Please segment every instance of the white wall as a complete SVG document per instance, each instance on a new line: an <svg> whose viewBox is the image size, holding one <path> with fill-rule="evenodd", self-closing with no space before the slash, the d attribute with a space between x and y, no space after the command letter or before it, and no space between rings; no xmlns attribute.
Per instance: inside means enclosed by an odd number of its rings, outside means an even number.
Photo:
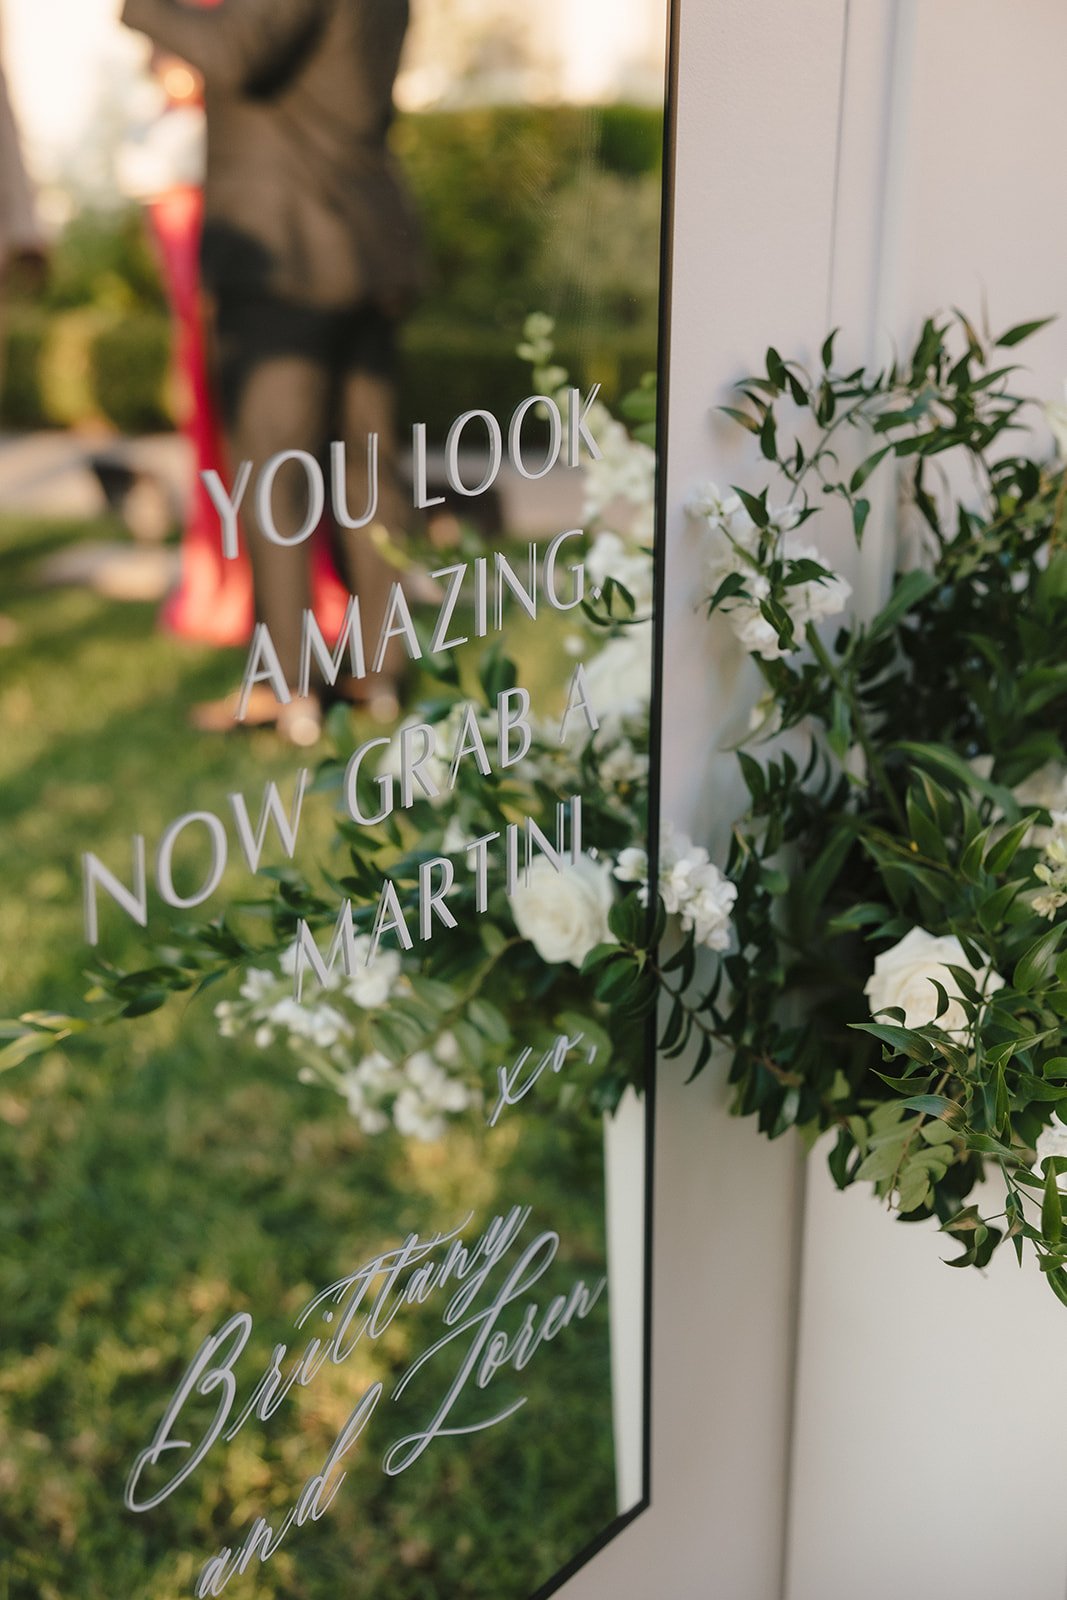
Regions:
<svg viewBox="0 0 1067 1600"><path fill-rule="evenodd" d="M723 657L695 606L702 589L699 548L681 510L696 480L714 475L727 482L746 468L733 434L712 421L711 408L767 344L769 320L795 341L817 347L826 318L843 0L752 5L748 0L686 0L682 7L669 482L666 704L664 735L665 815L694 834L718 833L739 797L727 792L733 759L714 753L720 731L735 713L738 656ZM686 1088L677 1063L662 1072L658 1109L655 1249L653 1507L563 1590L570 1600L769 1600L780 1591L791 1367L795 1227L799 1212L797 1152L786 1141L771 1146L746 1123L727 1118L722 1080L715 1073ZM761 107L776 106L774 123Z"/></svg>
<svg viewBox="0 0 1067 1600"><path fill-rule="evenodd" d="M1022 1275L1009 1254L986 1276L947 1269L940 1258L958 1253L934 1228L896 1225L860 1190L838 1195L817 1159L811 1168L802 1263L802 1306L787 1600L895 1600L899 1596L967 1595L968 1600L1062 1600L1067 1589L1067 1528L1060 1510L1066 1404L1061 1384L1044 1376L1063 1362L1067 1318L1032 1266ZM1005 6L993 0L897 0L895 39L885 4L851 4L832 320L870 317L865 337L872 352L915 336L921 316L953 304L979 316L985 304L994 329L1067 308L1067 219L1052 158L1067 58L1067 10L1055 0ZM1020 349L1034 393L1059 399L1067 369L1066 321Z"/></svg>
<svg viewBox="0 0 1067 1600"><path fill-rule="evenodd" d="M967 1595L969 1600L1064 1600L1067 1540L1057 1520L1063 1385L1042 1377L1062 1350L1067 1321L1047 1289L1005 1260L988 1277L949 1271L937 1232L893 1224L862 1190L838 1196L815 1159L804 1187L789 1144L762 1144L749 1125L728 1120L718 1078L686 1088L667 1065L660 1094L655 1273L653 1508L566 1587L567 1600L875 1600ZM745 708L752 680L692 607L700 588L699 556L680 509L697 479L735 480L745 465L708 413L732 378L758 361L767 343L810 351L831 323L843 323L842 349L865 360L913 337L923 314L945 305L988 306L995 326L1067 307L1067 210L1059 199L1058 141L1067 23L1061 0L765 0L682 0L670 436L664 780L667 817L717 843L738 802L729 758L713 754L717 738ZM1039 391L1058 398L1067 369L1067 322L1023 350ZM893 558L887 516L858 577L864 604L874 604Z"/></svg>

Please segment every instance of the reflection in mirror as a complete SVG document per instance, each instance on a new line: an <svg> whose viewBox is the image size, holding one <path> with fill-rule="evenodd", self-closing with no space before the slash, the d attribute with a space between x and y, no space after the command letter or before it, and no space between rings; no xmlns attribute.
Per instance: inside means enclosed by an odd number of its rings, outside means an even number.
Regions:
<svg viewBox="0 0 1067 1600"><path fill-rule="evenodd" d="M6 804L1 1146L20 1220L0 1278L12 1316L1 1362L14 1409L7 1596L237 1594L527 1600L552 1588L646 1502L646 1114L652 1046L643 1020L621 1007L612 962L646 929L666 1L418 0L409 22L405 0L126 0L123 25L66 1L88 94L50 95L65 49L28 1L14 0L6 66L28 174L11 228L0 466ZM13 120L0 118L11 163L21 173Z"/></svg>

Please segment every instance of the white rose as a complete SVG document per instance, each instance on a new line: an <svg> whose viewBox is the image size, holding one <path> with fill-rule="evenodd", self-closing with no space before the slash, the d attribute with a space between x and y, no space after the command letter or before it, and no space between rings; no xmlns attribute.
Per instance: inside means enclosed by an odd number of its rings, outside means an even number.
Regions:
<svg viewBox="0 0 1067 1600"><path fill-rule="evenodd" d="M579 967L591 949L610 938L607 917L613 900L610 867L592 862L585 856L558 872L544 856L534 860L524 881L520 881L509 900L518 932L532 943L543 960L551 964L566 962Z"/></svg>
<svg viewBox="0 0 1067 1600"><path fill-rule="evenodd" d="M635 715L646 709L650 699L652 672L652 625L647 621L626 628L621 636L611 639L591 661L586 671L586 683L593 708L599 717L615 714L620 716Z"/></svg>
<svg viewBox="0 0 1067 1600"><path fill-rule="evenodd" d="M968 1023L955 981L948 969L949 964L963 968L972 974L980 992L987 996L1004 985L1004 979L989 966L975 967L967 958L959 939L954 936L935 937L920 928L913 928L902 940L876 958L873 973L865 987L872 1015L877 1016L891 1006L904 1010L904 1025L913 1029L934 1022L947 1033L960 1038L966 1035ZM934 981L942 985L949 999L948 1009L938 1018L939 997Z"/></svg>

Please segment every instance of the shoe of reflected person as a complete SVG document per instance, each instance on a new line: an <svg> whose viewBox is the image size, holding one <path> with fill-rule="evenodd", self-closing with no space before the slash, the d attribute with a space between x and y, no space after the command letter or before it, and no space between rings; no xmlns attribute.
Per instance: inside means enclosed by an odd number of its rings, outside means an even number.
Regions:
<svg viewBox="0 0 1067 1600"><path fill-rule="evenodd" d="M202 703L193 707L189 715L190 724L201 732L224 733L234 729L275 727L283 740L297 747L308 748L318 741L322 728L322 708L316 696L294 696L288 703L280 703L267 685L252 685L243 717L239 721L240 690L215 701Z"/></svg>
<svg viewBox="0 0 1067 1600"><path fill-rule="evenodd" d="M188 718L190 725L199 731L214 733L223 733L235 728L258 728L275 726L282 708L272 690L265 684L255 684L250 690L244 716L238 720L241 696L239 689L217 700L196 704L191 708Z"/></svg>
<svg viewBox="0 0 1067 1600"><path fill-rule="evenodd" d="M394 724L399 717L401 709L399 686L393 678L383 675L373 675L360 679L344 675L338 679L335 690L336 698L369 716L372 721L382 725Z"/></svg>
<svg viewBox="0 0 1067 1600"><path fill-rule="evenodd" d="M309 748L317 743L322 731L322 707L316 696L296 696L287 703L279 707L276 724L278 734L285 742L300 748Z"/></svg>

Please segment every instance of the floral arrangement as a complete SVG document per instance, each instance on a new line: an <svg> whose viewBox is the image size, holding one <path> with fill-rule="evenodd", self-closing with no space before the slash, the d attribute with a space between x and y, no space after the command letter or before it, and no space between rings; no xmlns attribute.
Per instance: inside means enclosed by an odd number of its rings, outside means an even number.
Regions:
<svg viewBox="0 0 1067 1600"><path fill-rule="evenodd" d="M489 778L460 764L447 808L428 797L372 826L336 820L344 866L316 885L294 868L276 869L254 933L232 912L178 932L157 964L135 974L101 968L95 993L113 1016L134 1016L239 969L239 994L215 1007L220 1031L290 1048L301 1081L336 1092L366 1133L437 1139L452 1120L486 1112L499 1064L518 1043L549 1059L561 1037L583 1041L574 1072L545 1074L550 1106L613 1108L639 1071L635 1024L659 1007L661 1054L700 1071L725 1050L736 1110L773 1138L795 1128L809 1145L830 1135L829 1168L840 1187L863 1181L905 1221L935 1217L960 1248L951 1265L984 1267L1004 1241L1035 1258L1055 1294L1067 1304L1067 1122L1067 787L1067 668L1060 645L1067 619L1067 407L1048 408L1060 454L1050 462L1029 455L1009 352L1043 324L1022 324L993 339L961 315L926 324L911 358L876 372L836 369L832 334L814 371L769 349L764 372L744 380L728 416L759 441L767 484L698 490L689 508L706 541L707 613L752 659L764 683L736 756L750 797L720 867L703 847L668 832L660 842L656 895L649 896L647 837L655 391L648 384L623 406L629 427L597 404L588 416L603 455L585 474L586 570L594 584L558 647L586 664L597 729L536 722L522 762ZM339 894L351 896L359 940L367 941L374 889L386 870L406 907L414 903L420 863L431 855L461 856L520 811L547 822L561 793L582 794L590 849L561 873L539 860L511 894L495 890L483 915L465 917L472 936L378 956L369 968L297 1000L291 980L298 924L331 928ZM439 729L437 758L446 769L473 692L486 733L500 693L517 682L516 662L495 645L481 652L474 691L448 656L425 658L439 691L414 713ZM827 553L844 535L859 547L882 510L894 531L900 566L879 610L863 615ZM40 1015L8 1026L0 1067L23 1060L86 1022ZM542 394L563 389L548 318L530 317L522 350ZM316 788L339 788L354 736L347 716L335 716ZM457 883L448 903L464 919L473 892Z"/></svg>
<svg viewBox="0 0 1067 1600"><path fill-rule="evenodd" d="M707 986L695 987L691 940L663 965L661 981L673 995L664 1040L669 1055L693 1048L700 1068L718 1044L729 1050L736 1108L773 1138L795 1126L808 1142L833 1134L829 1165L838 1186L864 1181L905 1220L935 1216L961 1248L950 1264L984 1266L1004 1240L1034 1254L1053 1291L1067 1304L1067 1248L1063 1217L1067 1100L1067 731L1067 479L1061 455L1048 463L1030 456L1008 352L1043 324L1020 325L993 339L961 317L927 322L910 360L873 373L835 369L831 335L815 373L769 349L764 372L744 380L730 418L757 438L771 482L757 490L701 488L689 507L706 538L709 612L755 661L765 687L738 755L750 802L734 826L726 872L733 888L732 945ZM886 479L901 568L876 615L847 610L852 592L817 540L823 526L863 542L878 478ZM998 1182L971 1199L982 1178Z"/></svg>

